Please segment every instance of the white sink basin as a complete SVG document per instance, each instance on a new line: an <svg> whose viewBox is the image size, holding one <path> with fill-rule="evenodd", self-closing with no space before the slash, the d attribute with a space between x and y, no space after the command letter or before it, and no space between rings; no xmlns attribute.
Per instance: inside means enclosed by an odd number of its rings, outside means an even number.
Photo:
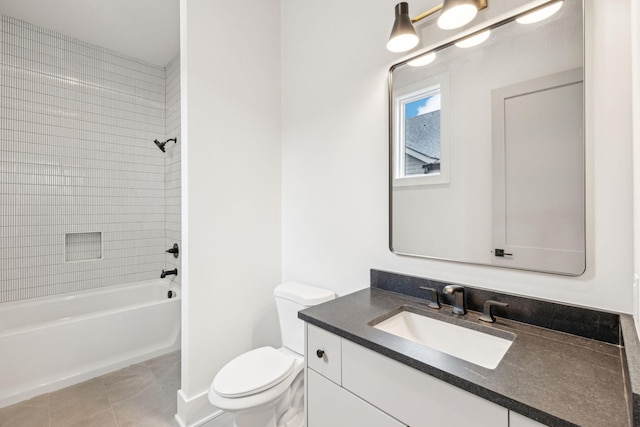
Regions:
<svg viewBox="0 0 640 427"><path fill-rule="evenodd" d="M426 346L489 369L495 369L505 355L512 343L515 335L505 332L505 336L513 335L511 339L503 338L422 315L407 311L401 311L391 317L372 326L375 328L422 345Z"/></svg>

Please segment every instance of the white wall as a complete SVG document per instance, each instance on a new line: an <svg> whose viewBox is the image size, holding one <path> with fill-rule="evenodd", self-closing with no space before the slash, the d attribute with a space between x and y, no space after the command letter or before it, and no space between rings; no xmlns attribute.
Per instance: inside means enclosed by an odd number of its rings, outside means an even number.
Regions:
<svg viewBox="0 0 640 427"><path fill-rule="evenodd" d="M637 279L640 275L640 1L634 0L631 4L632 51L632 73L633 79L632 83L633 144L634 182L634 247L635 251L634 264L635 277L634 282L634 316L636 320L638 332L640 336L640 293L638 288L639 284Z"/></svg>
<svg viewBox="0 0 640 427"><path fill-rule="evenodd" d="M388 199L387 98L386 79L388 67L402 58L386 51L385 46L392 23L395 0L385 0L364 7L362 2L335 0L316 2L282 0L282 87L283 259L283 277L329 287L342 294L366 287L371 267L587 306L626 312L632 311L632 169L631 154L629 0L598 1L588 0L586 78L587 112L587 272L575 278L397 256L388 251ZM426 1L410 3L412 15L426 9Z"/></svg>
<svg viewBox="0 0 640 427"><path fill-rule="evenodd" d="M216 372L229 360L252 347L280 343L273 291L281 277L280 244L280 81L279 2L275 0L259 0L239 2L221 2L205 0L181 0L181 55L182 139L183 297L182 388L179 394L179 418L182 423L191 425L213 410L206 401L206 392Z"/></svg>

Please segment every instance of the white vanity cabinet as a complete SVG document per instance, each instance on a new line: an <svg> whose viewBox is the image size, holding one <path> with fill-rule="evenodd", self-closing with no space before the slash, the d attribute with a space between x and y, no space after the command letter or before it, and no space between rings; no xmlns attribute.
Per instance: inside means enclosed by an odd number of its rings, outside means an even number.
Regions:
<svg viewBox="0 0 640 427"><path fill-rule="evenodd" d="M317 373L310 368L307 372L307 396L308 400L307 413L307 427L352 427L357 426L380 427L405 427L403 424L368 403L350 392Z"/></svg>
<svg viewBox="0 0 640 427"><path fill-rule="evenodd" d="M509 411L504 408L394 360L307 323L307 377L306 388L307 427L351 426L383 427L394 426L429 427L448 425L454 426L471 425L479 427L509 427ZM322 372L330 372L328 377Z"/></svg>
<svg viewBox="0 0 640 427"><path fill-rule="evenodd" d="M454 386L380 354L343 339L342 358L343 370L342 385L375 406L395 416L412 427L426 426L461 426L472 425L476 427L508 427L508 410Z"/></svg>
<svg viewBox="0 0 640 427"><path fill-rule="evenodd" d="M524 416L514 412L510 410L509 417L509 427L544 427L545 425Z"/></svg>

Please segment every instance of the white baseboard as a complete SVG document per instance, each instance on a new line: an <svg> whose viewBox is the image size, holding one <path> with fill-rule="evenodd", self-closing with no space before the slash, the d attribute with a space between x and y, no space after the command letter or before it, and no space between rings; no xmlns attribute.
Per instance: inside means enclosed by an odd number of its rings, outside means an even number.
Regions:
<svg viewBox="0 0 640 427"><path fill-rule="evenodd" d="M178 390L177 395L177 414L175 415L175 419L181 427L198 427L218 416L224 412L211 405L208 399L207 392L205 392L193 398L189 399L183 394L182 390Z"/></svg>

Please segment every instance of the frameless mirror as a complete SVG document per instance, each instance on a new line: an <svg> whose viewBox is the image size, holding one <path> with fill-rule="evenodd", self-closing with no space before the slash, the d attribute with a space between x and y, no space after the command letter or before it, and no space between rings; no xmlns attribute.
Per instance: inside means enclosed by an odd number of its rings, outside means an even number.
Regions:
<svg viewBox="0 0 640 427"><path fill-rule="evenodd" d="M585 268L584 64L583 0L565 0L561 2L521 2L517 15L505 13L467 31L463 38L452 38L392 67L389 74L390 104L390 249L399 254L568 275L581 275ZM539 10L550 3L560 3L561 7L555 14L537 23L521 24L516 20L532 10ZM490 0L489 10L500 0Z"/></svg>

